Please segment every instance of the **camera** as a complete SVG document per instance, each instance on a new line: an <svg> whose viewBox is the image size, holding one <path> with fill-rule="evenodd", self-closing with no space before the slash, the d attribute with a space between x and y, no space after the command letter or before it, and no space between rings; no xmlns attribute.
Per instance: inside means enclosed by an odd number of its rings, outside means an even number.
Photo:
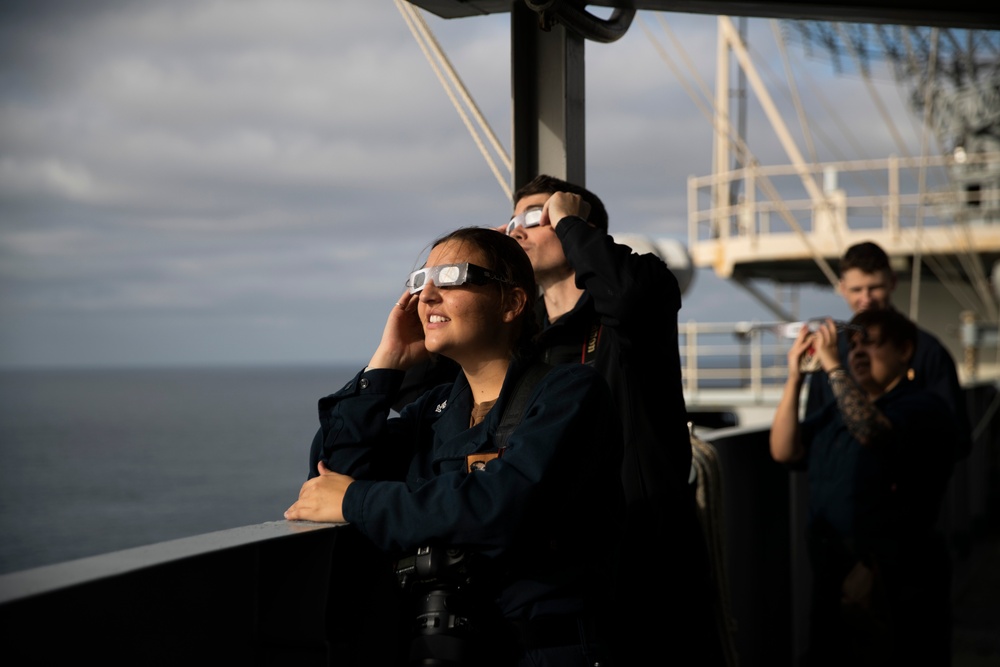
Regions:
<svg viewBox="0 0 1000 667"><path fill-rule="evenodd" d="M800 358L799 363L799 370L803 373L812 373L821 369L821 363L815 347L812 344ZM818 318L788 326L790 334L794 327L793 337L797 336L802 327L807 327L810 332L806 339L808 341L815 337L815 332L826 320L822 318ZM864 335L864 329L860 326L841 321L834 321L837 334L847 331L860 332Z"/></svg>
<svg viewBox="0 0 1000 667"><path fill-rule="evenodd" d="M458 585L468 583L468 569L469 561L464 550L452 547L441 547L423 546L416 549L414 555L402 558L396 562L395 571L399 585L405 590L439 582L445 582Z"/></svg>
<svg viewBox="0 0 1000 667"><path fill-rule="evenodd" d="M496 628L500 615L493 602L495 596L493 571L488 558L478 553L452 547L426 546L417 549L414 555L396 561L395 572L400 587L410 594L414 609L414 619L409 649L408 664L426 667L452 667L483 664L489 651L497 646L484 635L492 628Z"/></svg>

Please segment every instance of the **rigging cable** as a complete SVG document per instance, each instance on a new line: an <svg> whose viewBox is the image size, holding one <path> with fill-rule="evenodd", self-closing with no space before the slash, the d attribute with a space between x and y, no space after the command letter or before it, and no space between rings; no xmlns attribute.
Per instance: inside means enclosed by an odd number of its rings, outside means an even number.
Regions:
<svg viewBox="0 0 1000 667"><path fill-rule="evenodd" d="M807 145L807 150L814 165L819 163L818 155L813 141L809 123L803 106L789 58L785 42L780 32L778 20L771 19L770 23L775 40L778 46L792 98L793 103L804 139Z"/></svg>
<svg viewBox="0 0 1000 667"><path fill-rule="evenodd" d="M995 313L984 273L971 249L970 232L965 214L958 212L953 219L960 231L956 243L955 255L961 267L952 269L944 263L952 264L952 260L938 259L931 260L932 256L924 257L922 251L924 201L926 196L926 169L927 145L933 122L932 112L934 87L928 84L925 91L924 112L919 179L916 227L912 265L911 283L910 318L916 321L919 316L920 272L921 262L926 263L941 283L953 294L971 292L964 301L974 303L972 310L985 311L991 319ZM939 36L938 28L933 28L931 33L927 80L932 81L937 74L935 70L938 62ZM953 277L953 272L965 271L972 285L966 285L958 278ZM950 232L954 227L950 225L945 228Z"/></svg>
<svg viewBox="0 0 1000 667"><path fill-rule="evenodd" d="M921 258L935 274L944 286L960 301L971 304L974 310L984 310L993 317L997 309L989 297L989 287L982 268L972 250L969 238L970 230L965 217L959 216L957 228L964 233L965 243L955 243L962 248L955 251L956 258L952 260L961 264L972 285L967 284L956 278L949 278L949 273L962 272L957 266L950 271L942 265L943 260L930 256L922 257L919 248L915 254L918 268ZM917 162L919 182L917 196L918 230L923 228L922 222L926 207L924 203L928 198L926 182L927 139L928 135L926 131L922 133L923 140L922 151L924 157L919 160L908 159ZM906 149L894 125L884 112L885 108L873 87L869 72L858 63L859 68L878 108L883 110L882 115L904 153ZM852 48L852 53L857 63L859 54ZM914 283L919 291L919 283L915 279ZM952 231L954 226L947 226L947 230ZM917 244L922 237L918 232ZM851 133L845 130L845 134L850 137ZM844 32L837 24L841 35ZM913 317L917 316L914 308ZM925 123L924 128L930 127Z"/></svg>
<svg viewBox="0 0 1000 667"><path fill-rule="evenodd" d="M909 311L909 317L914 321L919 320L919 302L921 283L921 259L922 255L921 240L923 229L923 203L926 192L926 174L925 161L921 159L921 164L918 170L918 204L916 210L916 232L914 240L913 256L911 262L911 287ZM932 87L928 85L925 94L924 122L921 134L921 158L926 158L927 152L927 138L929 131L931 93ZM939 31L935 28L931 32L932 39L931 56L928 62L928 79L932 78L936 64ZM867 82L868 77L864 75Z"/></svg>
<svg viewBox="0 0 1000 667"><path fill-rule="evenodd" d="M755 183L774 205L777 212L799 236L805 246L812 255L816 264L833 287L837 286L839 280L830 265L814 246L779 194L770 179L755 170L759 163L745 142L728 123L725 133L726 139L739 154L744 155L747 172L753 175ZM717 132L722 130L719 119L693 91L691 86L667 52L659 43L648 28L643 23L643 30L652 43L698 108ZM674 47L684 55L685 62L691 71L691 76L699 85L705 97L710 98L707 87L697 73L691 61L680 44L675 42ZM785 317L784 313L774 311L781 317ZM667 23L660 17L661 24Z"/></svg>
<svg viewBox="0 0 1000 667"><path fill-rule="evenodd" d="M719 30L723 33L727 45L745 72L758 97L758 101L764 109L765 113L777 129L781 124L778 112L750 59L744 43L736 33L731 21L727 16L718 16ZM779 211L796 233L832 286L836 287L839 281L826 259L814 246L811 240L788 210L771 182L765 179L760 185L771 196ZM826 198L822 196L797 147L786 133L779 132L779 140L790 157L812 201L817 205L828 206Z"/></svg>
<svg viewBox="0 0 1000 667"><path fill-rule="evenodd" d="M955 276L962 271L955 264L955 260L947 256L926 255L921 258L946 290L968 310L979 311L982 305L974 289ZM909 37L910 29L902 28L898 32L900 42L905 46L906 64L905 73L910 76L916 76L919 70L919 62ZM910 122L914 134L920 133L923 138L928 136L927 129L932 125L926 117L919 122L910 114L905 116ZM887 41L887 35L880 29L877 34L882 45L883 51L896 57L902 57L899 49L890 45ZM912 101L902 97L902 87L896 85L895 89L900 96L903 105L909 105ZM938 153L945 153L935 132L929 135L934 138ZM903 77L900 73L903 65L895 64L897 81ZM945 172L943 176L945 183L950 179ZM964 219L959 223L967 231ZM926 155L927 151L923 149L921 154Z"/></svg>
<svg viewBox="0 0 1000 667"><path fill-rule="evenodd" d="M921 283L920 267L925 262L942 284L955 294L960 285L951 285L946 270L938 260L924 261L920 243L924 229L923 222L924 204L927 195L926 174L927 141L928 133L929 90L928 86L928 99L925 105L925 120L920 129L921 148L917 174L918 180L916 197L914 246L911 264L911 288L909 310L909 316L915 321L919 319L919 302ZM901 154L908 159L912 157L895 123L889 114L882 98L875 87L869 69L864 63L854 43L841 23L835 23L835 28L848 50L877 110ZM934 66L937 39L936 28L932 33L932 57L928 67ZM908 50L911 59L911 63L915 63L912 52Z"/></svg>
<svg viewBox="0 0 1000 667"><path fill-rule="evenodd" d="M753 156L744 140L738 136L731 124L726 123L725 133L726 139L738 155L743 155L745 167L753 176L756 183L774 205L777 212L799 236L802 242L812 255L815 262L832 286L836 287L839 281L829 264L814 246L798 222L787 207L773 184L767 176L758 172L759 163ZM698 100L697 96L691 93L691 89L665 50L658 43L650 31L644 28L647 35L671 69L678 77L682 86L692 98L698 108L707 118L716 131L722 131L721 122L711 110ZM690 59L686 59L694 79L699 83L702 90L706 92L707 88L691 65ZM683 48L678 44L674 45L683 54ZM720 24L725 17L719 16ZM783 317L784 313L777 313Z"/></svg>
<svg viewBox="0 0 1000 667"><path fill-rule="evenodd" d="M968 309L982 311L982 301L974 288L952 274L960 274L961 270L955 261L976 262L970 250L956 251L957 260L931 255L922 256L922 260L957 301L962 302ZM861 146L854 134L843 122L821 89L817 87L811 79L807 78L813 98L825 108L830 118L857 154L865 155L866 149ZM919 71L919 61L910 39L910 28L900 31L900 42L905 44L906 64L905 70L911 77ZM839 145L832 143L823 131L821 126L816 126L815 130L826 148L846 162ZM863 76L874 100L879 104L869 73L859 61L856 47L853 51L855 65ZM886 34L879 29L876 33L885 53L902 57L902 51L886 42ZM909 120L914 134L921 133L922 138L928 136L924 130L928 125L915 120L913 116L906 114L905 118ZM849 170L853 181L872 197L877 197L867 181L858 178L854 170ZM918 190L916 206L920 207L926 198L926 186L920 186ZM922 169L925 159L910 158L904 161ZM844 36L846 31L837 24L836 34ZM966 275L975 276L980 272L967 268ZM963 218L961 227L968 237L968 228ZM992 312L991 304L986 304L986 310ZM901 95L901 88L897 86L893 88ZM902 104L909 104L908 100L902 99ZM938 152L943 152L938 141ZM946 173L941 176L947 181L948 177ZM897 65L897 72L901 69L902 65ZM938 140L937 136L932 134L933 139ZM925 147L922 154L928 153ZM897 81L902 76L897 74Z"/></svg>
<svg viewBox="0 0 1000 667"><path fill-rule="evenodd" d="M677 78L679 83L695 104L698 109L707 119L711 120L712 116L711 103L711 95L705 83L697 74L692 63L683 48L675 39L666 22L658 15L665 31L667 31L669 36L674 39L675 45L692 74L692 78L698 86L704 99L698 96L698 91L694 90L684 74L660 43L656 39L649 28L645 19L641 25L645 33L668 67Z"/></svg>
<svg viewBox="0 0 1000 667"><path fill-rule="evenodd" d="M946 290L969 310L980 311L984 305L975 288L967 284L958 277L962 269L955 264L955 259L948 256L922 255L918 245L914 252L914 274L911 278L911 284L918 286L913 292L919 293L919 278L916 274L921 261L925 263ZM917 122L914 116L907 115L915 134L920 133L922 144L918 175L922 183L918 188L917 215L921 216L926 195L925 168L927 153L926 141L929 137L934 139L939 153L944 152L937 134L928 132L932 125L932 119L927 112L930 108L932 87L928 85L924 104L925 114L921 122ZM910 38L911 28L901 27L898 34L906 55L906 75L911 76L920 76L920 61ZM935 28L931 38L931 52L927 60L928 72L922 75L929 82L934 74L933 68L937 61L935 53L938 43ZM899 48L890 47L882 30L875 31L885 52L900 57ZM965 264L970 260L975 261L970 250L962 250L955 253L960 263ZM910 315L915 319L920 315L914 304L914 295L911 291ZM968 238L968 228L964 218L956 218L956 222ZM966 269L971 281L975 281L976 270ZM900 71L903 66L896 64L897 82L902 78ZM945 184L951 180L945 172L943 176ZM914 242L919 243L921 236L919 232ZM896 89L901 95L901 87L897 85ZM903 99L905 105L911 101Z"/></svg>
<svg viewBox="0 0 1000 667"><path fill-rule="evenodd" d="M966 216L959 212L954 217L955 225L945 227L950 233L957 226L960 236L953 236L956 242L955 256L960 266L953 269L945 264L953 265L953 260L923 258L920 243L922 238L924 201L926 195L924 162L927 155L927 139L935 121L933 114L935 88L932 84L938 74L936 70L939 58L939 29L934 27L930 35L930 50L927 61L927 70L924 74L925 85L923 105L924 109L921 168L919 172L921 181L917 206L917 231L914 250L910 315L915 321L918 317L919 273L922 258L941 283L954 294L960 290L972 293L968 296L976 305L971 309L983 312L992 320L996 315L996 308L991 296L985 271L973 251ZM919 70L907 29L901 33L911 65L911 71ZM963 269L971 285L967 285L958 278L953 278L952 273L960 273ZM945 31L945 37L955 41L949 30Z"/></svg>
<svg viewBox="0 0 1000 667"><path fill-rule="evenodd" d="M511 160L477 106L421 15L410 3L402 0L394 0L396 5L445 91L508 199L513 196L509 182L512 171ZM478 123L480 130L487 136L508 172L508 178L504 178L491 155L470 120L466 109L460 104L441 71L442 65L447 73L451 83L460 94ZM431 53L432 49L438 60Z"/></svg>
<svg viewBox="0 0 1000 667"><path fill-rule="evenodd" d="M812 126L812 131L820 140L824 148L837 158L840 162L866 165L866 170L878 169L869 159L855 160L849 160L842 147L844 140L849 145L855 155L867 156L867 149L859 140L849 125L846 124L835 107L829 100L821 87L817 86L812 76L806 71L799 72L805 79L810 91L810 97L822 107L830 120L839 132L843 140L839 141L835 141L824 131L821 123L817 123ZM874 199L878 197L876 189L872 187L870 180L861 177L856 169L848 168L844 173L858 188ZM784 40L776 38L780 46ZM766 60L763 66L767 67ZM819 162L817 157L814 162Z"/></svg>
<svg viewBox="0 0 1000 667"><path fill-rule="evenodd" d="M812 139L809 123L804 110L788 56L784 41L779 30L777 21L772 19L770 22L782 59L785 68L787 83L793 105L796 110L804 140L811 156L813 165L818 166L819 160ZM835 224L831 226L839 248L845 245L840 225ZM824 196L833 194L824 190Z"/></svg>
<svg viewBox="0 0 1000 667"><path fill-rule="evenodd" d="M836 26L858 68L860 74L878 111L902 155L907 158L911 156L905 142L900 134L896 125L890 116L882 98L873 84L868 68L864 66L858 53L841 23L837 23Z"/></svg>

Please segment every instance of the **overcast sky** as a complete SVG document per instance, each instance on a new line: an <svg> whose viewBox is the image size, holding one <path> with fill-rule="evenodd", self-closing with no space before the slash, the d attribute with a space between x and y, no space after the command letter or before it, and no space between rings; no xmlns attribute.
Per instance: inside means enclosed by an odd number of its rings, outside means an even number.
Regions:
<svg viewBox="0 0 1000 667"><path fill-rule="evenodd" d="M386 315L431 239L463 225L497 225L509 217L510 206L391 0L188 0L88 2L4 2L0 23L0 366L366 362L375 346ZM610 211L612 231L686 241L686 177L710 173L711 128L641 28L645 25L670 49L658 15L642 13L619 43L586 45L588 186L601 196ZM428 22L502 141L510 141L509 27L507 15L447 21L428 15ZM857 76L835 76L826 62L792 46L793 62L844 115L858 142L880 158L893 150ZM681 319L727 321L772 315L703 269L686 295ZM714 85L716 17L664 13L710 87ZM761 160L784 160L762 116L751 107L750 141ZM749 37L757 53L781 77L769 21L753 20ZM835 299L815 297L807 314L847 314ZM885 101L901 115L901 96L884 76Z"/></svg>

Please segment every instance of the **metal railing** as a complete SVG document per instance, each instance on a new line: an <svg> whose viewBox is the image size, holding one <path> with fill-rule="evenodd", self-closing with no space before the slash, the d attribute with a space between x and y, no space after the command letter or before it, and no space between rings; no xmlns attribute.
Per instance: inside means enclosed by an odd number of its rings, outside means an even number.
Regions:
<svg viewBox="0 0 1000 667"><path fill-rule="evenodd" d="M686 395L694 399L707 390L742 390L758 400L764 398L765 388L780 388L787 376L787 355L791 342L786 333L796 326L780 322L745 322L713 323L691 321L679 324L679 344L681 353L683 386Z"/></svg>
<svg viewBox="0 0 1000 667"><path fill-rule="evenodd" d="M856 229L880 229L896 233L908 227L952 225L957 221L1000 223L1000 153L967 156L961 164L951 156L932 156L921 158L892 157L881 160L847 161L810 165L800 170L792 165L758 166L689 179L689 243L736 237L751 237L793 231L784 216L790 215L803 231L810 232ZM802 184L803 172L809 178L822 181L825 199L818 202L808 198ZM729 196L738 183L741 194L739 201L730 203ZM783 196L782 202L773 201L766 191L772 188Z"/></svg>

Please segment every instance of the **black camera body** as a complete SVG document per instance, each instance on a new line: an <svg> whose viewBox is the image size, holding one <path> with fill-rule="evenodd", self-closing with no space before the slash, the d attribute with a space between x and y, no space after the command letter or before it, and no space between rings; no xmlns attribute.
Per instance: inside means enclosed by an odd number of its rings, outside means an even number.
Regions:
<svg viewBox="0 0 1000 667"><path fill-rule="evenodd" d="M498 648L487 635L494 634L503 621L494 603L495 589L489 584L492 580L488 558L477 553L453 547L425 546L417 549L414 555L396 561L395 571L400 587L410 594L415 610L409 652L409 664L430 667L451 667L488 664L488 656Z"/></svg>
<svg viewBox="0 0 1000 667"><path fill-rule="evenodd" d="M414 555L402 558L396 562L395 571L399 584L403 590L411 590L435 585L439 583L458 585L466 585L471 583L468 570L469 560L465 550L452 547L434 546L418 547Z"/></svg>

